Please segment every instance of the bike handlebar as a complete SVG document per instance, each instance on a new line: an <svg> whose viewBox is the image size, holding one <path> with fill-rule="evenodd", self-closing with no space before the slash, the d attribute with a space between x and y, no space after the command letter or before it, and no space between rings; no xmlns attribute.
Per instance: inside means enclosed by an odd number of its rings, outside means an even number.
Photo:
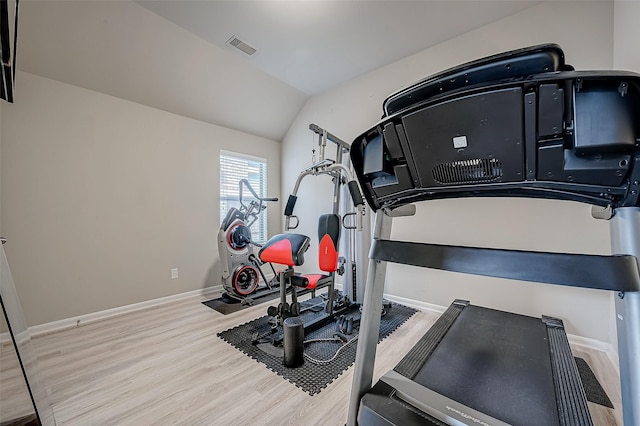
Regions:
<svg viewBox="0 0 640 426"><path fill-rule="evenodd" d="M242 204L243 192L243 184L247 187L253 196L255 198L261 201L272 202L278 201L278 197L262 197L258 196L258 195L252 187L247 179L241 179L239 182L239 199L241 204Z"/></svg>

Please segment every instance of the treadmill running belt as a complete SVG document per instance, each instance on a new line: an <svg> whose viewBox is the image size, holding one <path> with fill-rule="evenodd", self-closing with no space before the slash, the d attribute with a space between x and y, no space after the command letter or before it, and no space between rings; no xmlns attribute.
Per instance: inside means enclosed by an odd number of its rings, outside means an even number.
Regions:
<svg viewBox="0 0 640 426"><path fill-rule="evenodd" d="M445 396L505 422L520 425L559 425L546 327L540 319L470 305L464 309L447 333L447 338L443 340L413 380L418 383Z"/></svg>

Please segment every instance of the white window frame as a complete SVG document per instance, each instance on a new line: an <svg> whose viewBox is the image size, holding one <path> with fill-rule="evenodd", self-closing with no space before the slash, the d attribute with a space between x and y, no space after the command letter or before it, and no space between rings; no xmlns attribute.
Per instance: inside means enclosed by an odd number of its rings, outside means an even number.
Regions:
<svg viewBox="0 0 640 426"><path fill-rule="evenodd" d="M234 152L221 150L219 155L220 181L219 195L220 215L220 221L223 220L229 208L234 207L239 208L239 189L238 182L242 179L247 179L259 197L267 197L267 175L268 167L267 160L263 158ZM251 227L252 240L260 245L267 241L267 218L266 209L259 213L258 218ZM256 198L243 186L243 203L247 205Z"/></svg>

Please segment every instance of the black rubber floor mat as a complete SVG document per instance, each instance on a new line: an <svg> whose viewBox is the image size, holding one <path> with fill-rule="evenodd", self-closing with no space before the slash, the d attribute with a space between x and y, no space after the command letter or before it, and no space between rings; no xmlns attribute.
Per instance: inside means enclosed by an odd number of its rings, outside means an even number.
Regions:
<svg viewBox="0 0 640 426"><path fill-rule="evenodd" d="M613 409L614 408L609 398L597 379L595 375L585 360L576 356L575 359L578 370L588 401L594 403Z"/></svg>
<svg viewBox="0 0 640 426"><path fill-rule="evenodd" d="M255 298L251 304L244 304L223 294L221 297L203 302L204 305L225 315L237 312L251 306L275 299L279 298L279 293L273 293L257 298Z"/></svg>
<svg viewBox="0 0 640 426"><path fill-rule="evenodd" d="M336 322L332 322L317 330L308 333L305 337L305 354L305 362L302 366L295 368L288 368L283 366L283 358L275 353L267 353L252 343L255 335L268 333L271 327L268 321L269 317L265 316L222 332L218 336L250 357L263 364L276 373L311 395L315 395L342 374L355 361L357 329L353 334L347 336L349 343L324 341L316 342L308 342L314 340L331 339L336 331ZM379 341L388 336L417 311L412 308L393 303L391 309L386 309L381 319ZM301 319L306 322L325 314L311 310L301 313ZM359 318L360 314L358 306L354 306L344 313L345 317ZM302 307L323 303L318 297L305 302Z"/></svg>

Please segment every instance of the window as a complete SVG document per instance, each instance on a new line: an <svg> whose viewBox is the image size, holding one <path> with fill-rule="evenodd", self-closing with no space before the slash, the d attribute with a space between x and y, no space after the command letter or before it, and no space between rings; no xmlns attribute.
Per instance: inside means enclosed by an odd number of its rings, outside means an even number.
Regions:
<svg viewBox="0 0 640 426"><path fill-rule="evenodd" d="M239 180L246 179L257 194L261 197L266 197L267 177L267 169L266 160L259 158L246 156L239 154L227 152L221 152L220 157L220 220L223 220L228 210L232 207L240 208L239 195ZM264 243L267 239L267 226L266 211L264 210L259 214L257 219L250 229L252 238L256 243ZM245 186L243 188L243 203L247 206L252 200L256 200Z"/></svg>

